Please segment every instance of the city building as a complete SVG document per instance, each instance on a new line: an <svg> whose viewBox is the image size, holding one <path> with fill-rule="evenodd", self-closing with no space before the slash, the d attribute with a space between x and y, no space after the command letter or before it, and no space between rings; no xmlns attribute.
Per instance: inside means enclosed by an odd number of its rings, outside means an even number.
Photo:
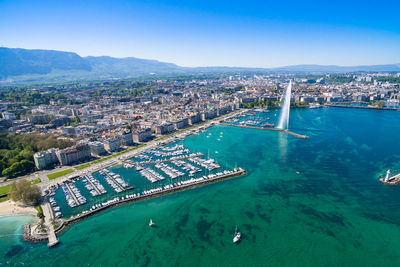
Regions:
<svg viewBox="0 0 400 267"><path fill-rule="evenodd" d="M103 143L98 141L94 141L96 142L91 142L89 143L90 151L93 156L100 156L105 154L106 152L105 148Z"/></svg>
<svg viewBox="0 0 400 267"><path fill-rule="evenodd" d="M125 132L117 136L118 137L120 141L120 145L123 146L129 146L133 145L133 139L132 134L131 132L127 133Z"/></svg>
<svg viewBox="0 0 400 267"><path fill-rule="evenodd" d="M171 123L163 123L165 124L154 125L153 127L153 131L157 134L159 135L166 134L173 132L175 129L173 124Z"/></svg>
<svg viewBox="0 0 400 267"><path fill-rule="evenodd" d="M201 121L201 117L199 113L196 113L196 114L189 116L188 121L190 125L193 125L200 122Z"/></svg>
<svg viewBox="0 0 400 267"><path fill-rule="evenodd" d="M4 119L8 120L12 120L16 119L16 117L14 113L8 112L3 112L2 115Z"/></svg>
<svg viewBox="0 0 400 267"><path fill-rule="evenodd" d="M61 165L67 165L88 159L91 157L91 153L90 146L87 144L79 144L77 145L72 147L57 151L57 156L59 161Z"/></svg>
<svg viewBox="0 0 400 267"><path fill-rule="evenodd" d="M132 132L132 136L133 140L135 143L139 143L144 142L150 139L152 135L152 131L151 128L146 128L148 129L134 131Z"/></svg>
<svg viewBox="0 0 400 267"><path fill-rule="evenodd" d="M120 142L119 138L115 137L113 138L111 138L104 141L104 148L109 152L114 152L120 150Z"/></svg>
<svg viewBox="0 0 400 267"><path fill-rule="evenodd" d="M173 122L173 125L175 130L180 129L182 129L188 126L189 125L188 120L188 118L181 118L183 119Z"/></svg>
<svg viewBox="0 0 400 267"><path fill-rule="evenodd" d="M36 168L40 169L44 169L48 166L55 163L58 163L57 153L56 155L57 150L53 148L50 149L46 151L41 151L34 154L34 156L33 156Z"/></svg>

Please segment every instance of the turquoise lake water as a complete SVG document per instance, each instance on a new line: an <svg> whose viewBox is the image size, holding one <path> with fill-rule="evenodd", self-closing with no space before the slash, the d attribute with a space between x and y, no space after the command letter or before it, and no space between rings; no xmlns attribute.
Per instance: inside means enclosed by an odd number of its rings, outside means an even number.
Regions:
<svg viewBox="0 0 400 267"><path fill-rule="evenodd" d="M21 241L21 225L32 218L21 216L0 218L0 261L2 265L55 266L302 266L400 266L400 187L385 186L377 180L388 170L400 171L400 113L393 111L348 109L340 108L292 109L290 127L296 133L310 135L309 139L300 139L281 133L216 125L200 135L192 135L182 142L192 151L208 154L226 168L243 167L248 175L153 199L127 205L109 210L75 224L60 236L60 245L49 250L45 243L37 244ZM231 243L236 224L242 233L242 242L238 245ZM158 226L150 229L148 223L151 217ZM129 170L114 168L115 172Z"/></svg>

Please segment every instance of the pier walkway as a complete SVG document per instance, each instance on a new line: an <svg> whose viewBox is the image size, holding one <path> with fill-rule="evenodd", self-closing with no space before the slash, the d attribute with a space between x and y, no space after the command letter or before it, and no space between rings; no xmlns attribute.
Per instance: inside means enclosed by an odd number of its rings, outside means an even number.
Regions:
<svg viewBox="0 0 400 267"><path fill-rule="evenodd" d="M88 178L90 177L86 177L86 178L90 184L94 187L95 191L100 195L102 194L95 184Z"/></svg>
<svg viewBox="0 0 400 267"><path fill-rule="evenodd" d="M122 191L126 191L126 189L119 183L110 175L107 175L109 179L111 179Z"/></svg>
<svg viewBox="0 0 400 267"><path fill-rule="evenodd" d="M371 106L355 106L343 104L325 104L325 106L330 107L336 107L347 108L364 109L370 109L387 110L392 110L396 111L400 110L400 108L383 107Z"/></svg>
<svg viewBox="0 0 400 267"><path fill-rule="evenodd" d="M75 201L77 205L78 205L82 204L80 202L76 197L74 192L70 189L69 184L70 183L65 183L66 186L71 195Z"/></svg>
<svg viewBox="0 0 400 267"><path fill-rule="evenodd" d="M134 162L131 160L124 160L127 162L136 166L139 165L143 166L144 165L148 165L160 163L169 162L179 160L187 159L189 158L202 157L205 155L200 152L196 153L194 154L196 155L190 155L177 158L173 158L165 159L158 161L150 161Z"/></svg>
<svg viewBox="0 0 400 267"><path fill-rule="evenodd" d="M282 130L274 128L265 128L252 126L242 125L237 125L225 123L220 123L221 125L228 126L243 128L246 128L255 129L268 131L281 132L289 134L297 138L306 139L310 138L309 137L305 135L301 135L290 131L288 130Z"/></svg>
<svg viewBox="0 0 400 267"><path fill-rule="evenodd" d="M47 229L48 233L48 246L50 247L55 246L59 242L55 233L54 227L52 223L53 219L53 214L49 203L47 202L45 202L45 203L41 205L43 211L44 219L44 223Z"/></svg>

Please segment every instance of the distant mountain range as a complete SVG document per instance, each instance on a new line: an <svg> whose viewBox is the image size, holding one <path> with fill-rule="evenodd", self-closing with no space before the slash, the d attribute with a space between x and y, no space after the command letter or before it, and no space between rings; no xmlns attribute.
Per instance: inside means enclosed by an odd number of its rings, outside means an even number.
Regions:
<svg viewBox="0 0 400 267"><path fill-rule="evenodd" d="M77 53L49 50L31 50L25 49L0 47L0 84L52 82L74 80L104 79L117 78L132 78L150 75L172 75L221 72L225 73L230 72L234 73L241 72L348 72L363 71L367 72L378 71L387 71L400 72L400 64L377 65L367 66L342 66L300 65L275 68L255 68L233 67L199 67L195 68L183 67L170 63L131 57L125 58L114 58L106 56L96 57L81 57Z"/></svg>

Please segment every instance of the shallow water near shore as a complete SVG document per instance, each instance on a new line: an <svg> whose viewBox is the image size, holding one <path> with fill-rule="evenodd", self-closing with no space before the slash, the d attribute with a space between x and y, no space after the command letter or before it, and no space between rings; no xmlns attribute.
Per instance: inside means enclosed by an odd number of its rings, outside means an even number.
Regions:
<svg viewBox="0 0 400 267"><path fill-rule="evenodd" d="M385 186L377 180L388 169L400 171L400 143L397 136L400 131L400 113L395 111L359 110L340 108L292 109L290 127L293 132L310 136L306 140L280 133L224 126L215 126L202 133L188 137L183 144L194 152L200 152L213 158L227 168L242 167L248 172L247 176L234 178L205 186L111 209L73 225L60 236L60 245L49 250L45 243L35 244L22 241L20 235L4 236L8 233L22 233L23 215L16 222L9 221L16 217L0 218L0 257L2 265L57 266L246 266L400 266L400 260L400 187ZM232 241L236 224L242 233L242 242L236 246ZM157 226L149 229L148 224L151 217Z"/></svg>

